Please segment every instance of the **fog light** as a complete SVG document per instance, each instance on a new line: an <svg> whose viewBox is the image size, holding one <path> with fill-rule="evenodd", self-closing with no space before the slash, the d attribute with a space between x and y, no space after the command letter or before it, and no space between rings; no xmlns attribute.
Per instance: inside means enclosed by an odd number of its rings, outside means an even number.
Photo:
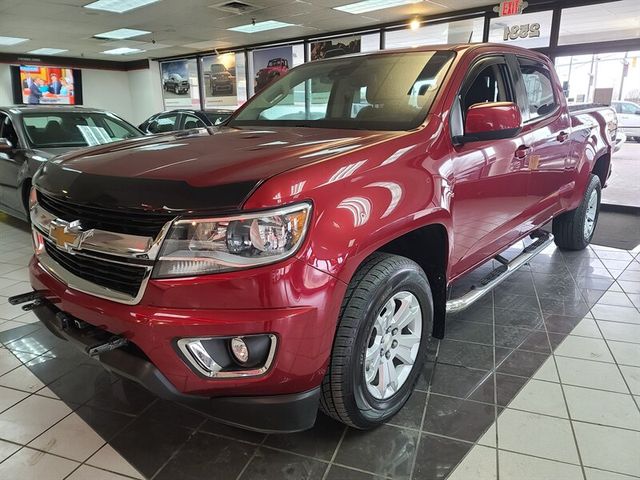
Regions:
<svg viewBox="0 0 640 480"><path fill-rule="evenodd" d="M277 338L274 334L265 333L230 337L214 337L186 338L178 339L176 345L182 354L185 361L200 373L208 377L227 378L255 376L264 374L270 367L275 357Z"/></svg>
<svg viewBox="0 0 640 480"><path fill-rule="evenodd" d="M247 346L243 339L239 337L235 337L231 339L230 344L231 350L235 358L239 363L244 364L248 362L249 358L249 351Z"/></svg>
<svg viewBox="0 0 640 480"><path fill-rule="evenodd" d="M212 374L214 374L221 370L221 368L209 354L202 344L199 340L195 340L186 344L187 347L201 367Z"/></svg>

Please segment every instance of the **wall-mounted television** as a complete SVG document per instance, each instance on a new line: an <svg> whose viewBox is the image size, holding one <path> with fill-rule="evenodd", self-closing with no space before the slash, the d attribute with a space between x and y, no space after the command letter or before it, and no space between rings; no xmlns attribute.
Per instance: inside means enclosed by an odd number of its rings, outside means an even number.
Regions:
<svg viewBox="0 0 640 480"><path fill-rule="evenodd" d="M82 105L82 83L80 70L59 66L23 65L11 67L14 104L77 105Z"/></svg>

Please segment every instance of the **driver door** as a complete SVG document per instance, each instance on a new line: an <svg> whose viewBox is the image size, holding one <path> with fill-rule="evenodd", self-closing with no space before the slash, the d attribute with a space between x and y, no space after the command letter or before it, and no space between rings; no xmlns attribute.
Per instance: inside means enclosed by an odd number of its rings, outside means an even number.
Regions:
<svg viewBox="0 0 640 480"><path fill-rule="evenodd" d="M530 216L527 212L533 204L527 193L529 174L526 159L528 151L522 135L511 138L493 140L473 141L453 146L452 163L453 174L451 211L454 228L453 265L452 275L456 276L474 267L484 259L490 258L517 240L523 230L523 225ZM517 102L514 81L505 58L501 56L484 56L472 64L453 105L450 118L452 140L463 134L467 109L474 104L492 102Z"/></svg>

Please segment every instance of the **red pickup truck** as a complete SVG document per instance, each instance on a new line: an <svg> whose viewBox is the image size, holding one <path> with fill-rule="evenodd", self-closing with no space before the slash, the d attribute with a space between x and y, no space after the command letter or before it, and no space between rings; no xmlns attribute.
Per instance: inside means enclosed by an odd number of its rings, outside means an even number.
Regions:
<svg viewBox="0 0 640 480"><path fill-rule="evenodd" d="M536 52L503 45L477 44L388 51L318 61L296 67L249 101L220 129L157 135L66 154L44 165L35 178L29 206L36 252L29 267L33 291L11 299L12 304L24 303L56 334L77 344L110 370L136 381L162 397L179 401L228 423L262 431L297 431L313 426L318 408L344 423L362 429L374 427L398 412L411 394L426 359L428 338L444 336L446 315L466 308L553 241L562 249L583 249L589 244L597 221L601 189L607 181L616 129L615 112L608 108L569 112L551 61ZM460 298L448 298L452 282L494 257L502 265ZM509 262L499 254L523 238L528 247ZM540 229L553 219L553 235Z"/></svg>

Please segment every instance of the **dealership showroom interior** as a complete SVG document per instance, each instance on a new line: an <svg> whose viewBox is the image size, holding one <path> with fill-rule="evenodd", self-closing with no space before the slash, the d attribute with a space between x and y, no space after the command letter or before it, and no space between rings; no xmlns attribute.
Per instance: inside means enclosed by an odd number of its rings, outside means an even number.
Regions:
<svg viewBox="0 0 640 480"><path fill-rule="evenodd" d="M438 480L640 480L640 0L0 0L0 480Z"/></svg>

